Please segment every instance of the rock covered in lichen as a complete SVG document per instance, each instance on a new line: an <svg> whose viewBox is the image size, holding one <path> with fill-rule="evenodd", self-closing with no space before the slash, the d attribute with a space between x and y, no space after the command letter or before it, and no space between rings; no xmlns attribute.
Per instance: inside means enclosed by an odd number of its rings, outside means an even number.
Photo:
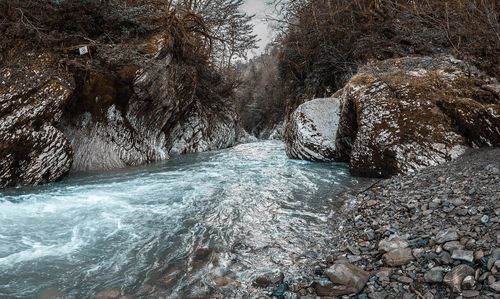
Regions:
<svg viewBox="0 0 500 299"><path fill-rule="evenodd" d="M336 151L335 142L341 108L341 100L334 98L323 98L309 101L301 105L291 114L285 133L285 142L287 155L292 158L303 159L315 161L330 161L336 159Z"/></svg>
<svg viewBox="0 0 500 299"><path fill-rule="evenodd" d="M0 69L0 187L20 185L34 185L57 180L69 172L72 162L72 151L68 141L62 132L54 126L61 117L64 106L67 102L72 90L72 82L59 73L51 71L52 57L48 55L35 55L31 54L24 57L23 63L15 62Z"/></svg>

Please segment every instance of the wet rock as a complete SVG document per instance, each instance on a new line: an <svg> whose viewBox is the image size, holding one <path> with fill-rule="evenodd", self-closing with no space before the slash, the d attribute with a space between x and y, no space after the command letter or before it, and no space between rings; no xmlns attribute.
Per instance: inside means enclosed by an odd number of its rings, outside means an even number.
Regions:
<svg viewBox="0 0 500 299"><path fill-rule="evenodd" d="M474 275L474 269L467 265L458 265L445 275L443 282L448 285L451 290L455 292L460 292L462 283L465 277Z"/></svg>
<svg viewBox="0 0 500 299"><path fill-rule="evenodd" d="M473 262L474 258L474 253L471 251L464 250L460 250L456 249L458 250L454 250L452 254L452 259L465 261L470 263Z"/></svg>
<svg viewBox="0 0 500 299"><path fill-rule="evenodd" d="M112 289L108 290L102 291L96 294L95 299L118 299L121 297L122 297L121 291L117 289Z"/></svg>
<svg viewBox="0 0 500 299"><path fill-rule="evenodd" d="M424 280L429 283L441 283L443 280L443 269L441 268L436 268L438 267L434 268L433 268L425 273L424 276Z"/></svg>
<svg viewBox="0 0 500 299"><path fill-rule="evenodd" d="M337 291L336 295L341 295L356 294L360 292L364 287L368 280L369 273L358 267L349 263L343 262L338 262L325 271L325 275L327 275L332 282L337 286Z"/></svg>
<svg viewBox="0 0 500 299"><path fill-rule="evenodd" d="M307 102L301 105L292 113L286 127L285 136L286 153L289 157L293 158L317 161L330 161L335 159L335 142L339 119L341 103L337 98L324 98L322 99L315 99Z"/></svg>
<svg viewBox="0 0 500 299"><path fill-rule="evenodd" d="M390 252L384 254L383 257L384 263L389 266L400 266L405 265L409 263L414 260L415 260L414 256L412 254L412 250L408 248L400 248L402 249L397 249Z"/></svg>
<svg viewBox="0 0 500 299"><path fill-rule="evenodd" d="M284 275L281 271L277 270L276 270L268 272L264 273L263 273L256 276L254 280L254 285L260 287L266 287L271 285L275 285L282 282L284 279Z"/></svg>

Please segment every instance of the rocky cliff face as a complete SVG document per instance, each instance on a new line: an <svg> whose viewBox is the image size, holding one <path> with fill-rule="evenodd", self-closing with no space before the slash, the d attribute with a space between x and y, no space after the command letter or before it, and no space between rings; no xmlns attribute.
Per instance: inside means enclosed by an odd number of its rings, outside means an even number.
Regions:
<svg viewBox="0 0 500 299"><path fill-rule="evenodd" d="M489 146L500 146L500 96L498 92L498 82L493 78L487 77L462 62L449 57L431 58L430 57L393 59L371 64L363 68L349 82L346 86L334 95L343 103L338 128L330 126L331 130L337 131L334 157L338 160L349 162L351 171L355 175L375 177L385 177L396 174L410 172L431 165L436 165L460 156L470 147ZM287 140L288 152L297 152L295 143ZM313 124L328 116L328 112L323 112L321 117L314 117ZM300 154L291 157L310 159L307 155ZM328 149L322 146L320 150Z"/></svg>
<svg viewBox="0 0 500 299"><path fill-rule="evenodd" d="M168 158L171 154L179 154L217 149L233 145L236 141L236 116L231 101L215 91L222 82L215 72L201 68L197 65L174 60L160 40L148 41L144 48L152 48L151 53L142 60L130 61L124 53L123 45L105 48L94 55L100 59L100 65L82 69L81 64L86 59L80 58L79 65L73 69L60 70L56 60L34 55L29 63L22 60L0 70L0 187L37 184L53 181L62 177L72 169L78 171L110 169L143 164Z"/></svg>
<svg viewBox="0 0 500 299"><path fill-rule="evenodd" d="M73 82L63 75L45 68L44 66L53 62L53 58L49 55L31 55L24 56L22 64L13 63L0 69L0 188L22 184L38 184L53 181L68 173L71 167L73 159L72 149L66 137L54 125L60 120L64 106L67 102L73 87Z"/></svg>

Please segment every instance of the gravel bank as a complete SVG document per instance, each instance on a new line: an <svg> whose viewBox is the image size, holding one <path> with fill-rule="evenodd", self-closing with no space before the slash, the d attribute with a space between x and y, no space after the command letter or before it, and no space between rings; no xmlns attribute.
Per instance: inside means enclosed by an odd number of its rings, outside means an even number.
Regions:
<svg viewBox="0 0 500 299"><path fill-rule="evenodd" d="M452 162L434 167L430 167L415 173L378 181L360 193L348 195L344 209L338 212L339 229L336 233L337 243L332 244L332 254L311 265L311 276L306 281L286 277L267 287L270 297L295 298L340 297L355 298L500 298L500 149L470 150L466 155Z"/></svg>

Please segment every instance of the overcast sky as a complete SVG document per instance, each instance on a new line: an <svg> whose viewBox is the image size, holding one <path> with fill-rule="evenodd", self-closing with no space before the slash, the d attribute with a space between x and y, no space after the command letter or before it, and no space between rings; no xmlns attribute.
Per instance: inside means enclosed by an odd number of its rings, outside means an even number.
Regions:
<svg viewBox="0 0 500 299"><path fill-rule="evenodd" d="M272 39L272 35L271 31L268 26L263 20L266 14L266 10L270 9L266 5L267 0L246 0L245 4L243 8L246 13L250 15L255 14L256 16L253 21L255 34L257 34L260 41L258 44L259 48L258 50L254 51L254 53L249 53L249 58L264 51L265 45L269 43Z"/></svg>

